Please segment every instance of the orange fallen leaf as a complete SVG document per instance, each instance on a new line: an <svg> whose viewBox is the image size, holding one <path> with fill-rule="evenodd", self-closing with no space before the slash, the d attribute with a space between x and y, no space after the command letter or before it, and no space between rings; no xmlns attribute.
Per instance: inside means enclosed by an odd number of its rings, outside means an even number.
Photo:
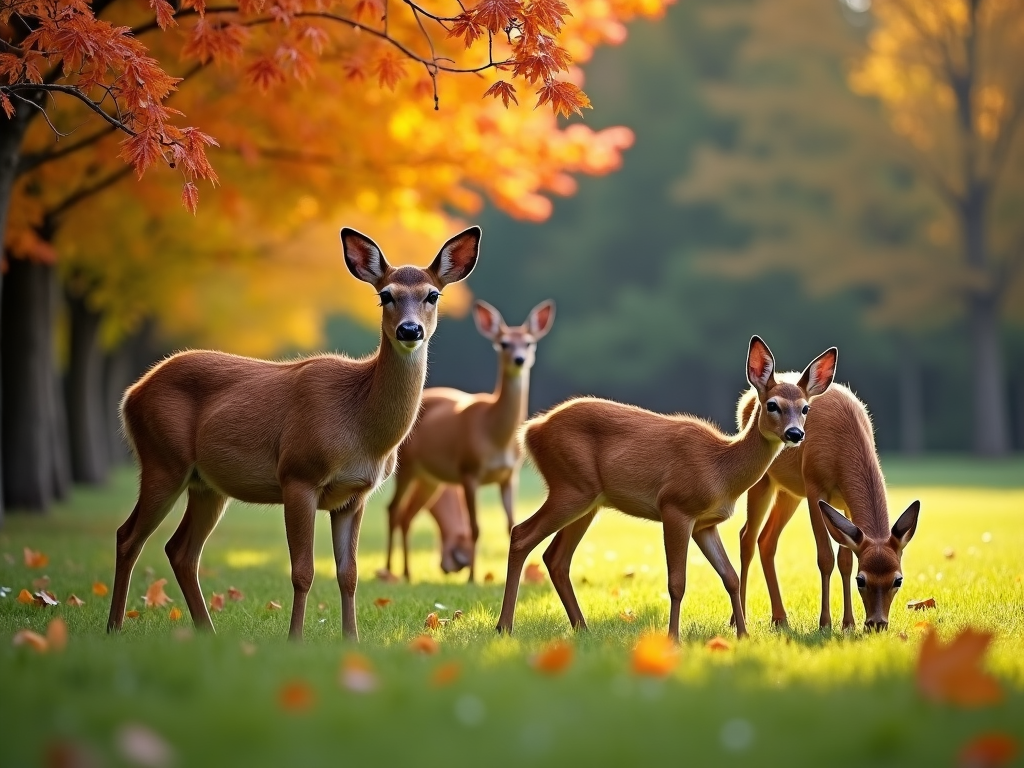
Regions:
<svg viewBox="0 0 1024 768"><path fill-rule="evenodd" d="M438 643L429 635L422 634L413 639L408 645L408 649L413 652L425 655L432 655L438 653L440 649Z"/></svg>
<svg viewBox="0 0 1024 768"><path fill-rule="evenodd" d="M991 732L976 737L967 743L959 752L957 763L958 768L999 768L1008 764L1015 758L1019 749L1018 741L1007 733Z"/></svg>
<svg viewBox="0 0 1024 768"><path fill-rule="evenodd" d="M48 566L49 560L47 555L39 551L33 550L24 546L23 553L25 566L29 568L42 568Z"/></svg>
<svg viewBox="0 0 1024 768"><path fill-rule="evenodd" d="M431 675L431 684L436 687L442 687L453 683L461 676L461 667L458 662L453 661L438 666Z"/></svg>
<svg viewBox="0 0 1024 768"><path fill-rule="evenodd" d="M235 601L240 601L244 599L244 594L239 590L233 586L229 586L227 596L230 600Z"/></svg>
<svg viewBox="0 0 1024 768"><path fill-rule="evenodd" d="M278 702L282 709L292 712L306 712L314 706L315 698L312 688L305 681L291 681L284 684L280 689L278 695Z"/></svg>
<svg viewBox="0 0 1024 768"><path fill-rule="evenodd" d="M180 608L176 607L172 607L169 612L168 616L171 621L178 621L182 619L183 613Z"/></svg>
<svg viewBox="0 0 1024 768"><path fill-rule="evenodd" d="M357 693L369 693L377 688L377 679L370 661L367 657L357 653L348 653L342 660L339 682L344 688Z"/></svg>
<svg viewBox="0 0 1024 768"><path fill-rule="evenodd" d="M635 621L637 617L636 616L631 609L619 613L620 619L628 623L631 623Z"/></svg>
<svg viewBox="0 0 1024 768"><path fill-rule="evenodd" d="M609 594L614 597L616 597L620 596L621 592L620 588L618 587L614 587L610 589Z"/></svg>
<svg viewBox="0 0 1024 768"><path fill-rule="evenodd" d="M930 629L933 625L928 620L922 620L915 623L913 627L915 629L926 630Z"/></svg>
<svg viewBox="0 0 1024 768"><path fill-rule="evenodd" d="M26 604L33 604L35 600L32 594L26 589L22 589L19 594L17 599L19 603Z"/></svg>
<svg viewBox="0 0 1024 768"><path fill-rule="evenodd" d="M389 570L385 568L380 568L375 573L376 578L387 583L397 583L400 579Z"/></svg>
<svg viewBox="0 0 1024 768"><path fill-rule="evenodd" d="M34 589L39 590L45 589L49 585L50 581L50 578L47 574L32 581L32 585Z"/></svg>
<svg viewBox="0 0 1024 768"><path fill-rule="evenodd" d="M934 702L953 704L965 707L976 707L996 703L1002 700L1003 693L997 680L982 669L982 662L993 637L992 633L968 628L962 631L948 643L942 643L934 629L930 629L924 639L920 651L916 673L918 688L924 697Z"/></svg>
<svg viewBox="0 0 1024 768"><path fill-rule="evenodd" d="M495 580L495 575L491 572L487 572L483 579L484 583L493 583Z"/></svg>
<svg viewBox="0 0 1024 768"><path fill-rule="evenodd" d="M219 612L224 610L225 604L225 597L223 593L212 593L209 605L211 611Z"/></svg>
<svg viewBox="0 0 1024 768"><path fill-rule="evenodd" d="M433 613L429 613L425 620L424 627L432 630L440 628L441 623L437 613Z"/></svg>
<svg viewBox="0 0 1024 768"><path fill-rule="evenodd" d="M266 605L266 609L274 611L282 609L282 605L279 602L271 600Z"/></svg>
<svg viewBox="0 0 1024 768"><path fill-rule="evenodd" d="M391 604L392 600L389 598L383 597L379 597L374 600L374 605L379 608L383 608Z"/></svg>
<svg viewBox="0 0 1024 768"><path fill-rule="evenodd" d="M572 663L574 656L574 648L569 642L558 640L550 643L530 659L531 666L538 671L548 675L558 675L565 671Z"/></svg>
<svg viewBox="0 0 1024 768"><path fill-rule="evenodd" d="M46 653L49 647L49 644L46 638L39 634L30 630L24 629L19 631L12 637L12 645L16 647L25 646L30 648L38 653Z"/></svg>
<svg viewBox="0 0 1024 768"><path fill-rule="evenodd" d="M66 601L67 604L74 607L81 607L85 605L85 601L78 597L74 594L71 594Z"/></svg>
<svg viewBox="0 0 1024 768"><path fill-rule="evenodd" d="M936 602L934 598L930 597L925 599L909 601L907 604L907 608L913 610L919 610L932 609L936 608Z"/></svg>
<svg viewBox="0 0 1024 768"><path fill-rule="evenodd" d="M97 581L92 584L92 591L95 596L102 597L108 594L108 586L101 582Z"/></svg>
<svg viewBox="0 0 1024 768"><path fill-rule="evenodd" d="M526 566L524 574L524 579L527 583L534 584L539 584L545 582L545 575L544 571L540 565L536 563L531 563Z"/></svg>
<svg viewBox="0 0 1024 768"><path fill-rule="evenodd" d="M137 610L130 610L125 613L126 618L134 619L140 617L140 612Z"/></svg>
<svg viewBox="0 0 1024 768"><path fill-rule="evenodd" d="M59 652L64 650L67 646L68 634L67 626L63 619L58 616L53 619L48 623L46 633L46 638L51 649Z"/></svg>
<svg viewBox="0 0 1024 768"><path fill-rule="evenodd" d="M730 642L719 636L715 636L706 643L705 647L711 651L727 651L732 650L732 645Z"/></svg>
<svg viewBox="0 0 1024 768"><path fill-rule="evenodd" d="M632 669L635 674L655 676L666 676L677 666L679 653L678 648L671 638L666 635L658 633L647 633L640 638L632 653Z"/></svg>
<svg viewBox="0 0 1024 768"><path fill-rule="evenodd" d="M162 578L150 584L144 597L144 604L148 607L164 607L167 603L174 602L165 594L164 587L167 583L167 578Z"/></svg>

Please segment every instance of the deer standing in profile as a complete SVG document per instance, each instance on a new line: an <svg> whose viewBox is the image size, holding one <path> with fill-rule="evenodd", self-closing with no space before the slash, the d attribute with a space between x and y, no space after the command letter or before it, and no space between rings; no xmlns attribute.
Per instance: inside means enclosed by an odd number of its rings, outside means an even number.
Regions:
<svg viewBox="0 0 1024 768"><path fill-rule="evenodd" d="M365 499L394 471L397 449L416 419L426 374L428 342L437 325L437 301L446 285L467 278L477 261L481 231L475 226L446 242L427 270L411 266L391 267L374 241L349 228L340 230L345 260L353 276L372 285L382 301L381 342L376 352L360 360L331 354L289 362L270 362L210 351L186 351L164 360L128 389L120 407L123 426L140 467L139 499L128 520L117 530L116 565L108 631L121 629L132 571L144 545L185 489L189 500L182 520L165 550L196 627L214 629L197 579L201 552L231 498L255 504L283 504L294 594L289 636L301 639L307 594L314 576L313 545L316 510L329 510L341 600L343 636L358 639L354 598L357 584L356 552Z"/></svg>
<svg viewBox="0 0 1024 768"><path fill-rule="evenodd" d="M775 381L773 355L761 339L756 336L751 339L747 359L747 377L757 394L755 412L740 433L728 437L706 421L687 415L662 415L631 406L594 398L573 399L530 421L523 430L525 446L547 484L548 495L538 512L512 530L507 575L498 631L511 633L522 569L529 554L546 536L557 534L542 557L573 628L587 628L568 575L573 554L600 507L612 507L632 516L663 523L670 600L669 635L678 641L680 606L685 591L688 548L692 537L721 578L735 610L737 636L747 635L740 603L739 580L729 560L717 527L733 514L736 499L762 476L784 446L797 446L804 438L804 424L809 402L826 391L833 380L838 352L832 347L810 363L796 384Z"/></svg>
<svg viewBox="0 0 1024 768"><path fill-rule="evenodd" d="M475 301L473 315L478 331L491 342L498 354L499 367L497 384L493 393L470 394L451 388L432 388L425 390L420 415L410 435L400 447L395 492L388 509L387 568L390 572L394 531L401 529L405 579L409 579L408 531L414 517L425 505L429 506L442 484L456 484L462 486L469 517L472 546L468 561L461 547L452 553L457 565L470 568L469 581L474 580L476 546L479 536L476 494L481 485L498 483L510 532L514 523L514 494L521 457L516 435L527 414L530 370L534 364L536 343L551 330L556 308L552 301L544 301L531 311L524 325L508 328L497 309L482 301Z"/></svg>
<svg viewBox="0 0 1024 768"><path fill-rule="evenodd" d="M831 627L829 591L830 579L836 561L829 535L840 545L838 559L844 597L843 630L855 627L850 580L854 553L858 556L859 570L856 581L865 609L865 629L887 629L890 605L903 580L901 560L903 551L916 531L921 502L913 501L890 529L885 483L875 447L871 422L864 404L846 387L836 384L826 394L817 399L807 418L807 439L798 449L782 453L747 494L747 520L740 534L741 554L741 605L745 611L748 571L757 545L770 596L773 623L780 626L788 623L774 562L779 538L803 498L807 499L817 550L817 560L821 577L821 628ZM744 423L755 407L755 392L749 391L739 401L737 420ZM781 380L791 380L796 374L781 374ZM848 511L852 521L832 505ZM761 529L770 508L768 523Z"/></svg>

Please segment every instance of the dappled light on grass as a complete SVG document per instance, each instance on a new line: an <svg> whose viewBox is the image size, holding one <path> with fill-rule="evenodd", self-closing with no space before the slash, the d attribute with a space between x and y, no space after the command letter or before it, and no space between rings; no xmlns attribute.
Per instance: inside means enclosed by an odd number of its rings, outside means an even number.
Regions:
<svg viewBox="0 0 1024 768"><path fill-rule="evenodd" d="M228 568L237 569L258 568L267 565L270 561L272 557L271 553L266 551L246 549L231 549L224 553L223 558Z"/></svg>

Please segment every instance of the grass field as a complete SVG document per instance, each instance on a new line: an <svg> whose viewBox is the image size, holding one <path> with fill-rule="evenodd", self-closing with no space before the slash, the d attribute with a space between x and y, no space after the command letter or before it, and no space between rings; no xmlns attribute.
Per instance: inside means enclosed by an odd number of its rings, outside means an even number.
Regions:
<svg viewBox="0 0 1024 768"><path fill-rule="evenodd" d="M291 597L281 510L232 505L204 554L204 595L237 587L246 597L213 615L217 636L196 636L161 609L145 609L140 598L150 580L165 577L175 606L185 608L162 549L180 516L180 507L150 541L136 570L129 606L142 612L117 637L104 634L109 599L92 595L93 581L112 582L114 532L134 504L135 474L122 470L105 489L82 491L47 518L9 517L0 535L0 584L14 590L0 601L0 765L72 765L68 757L103 765L133 764L120 746L128 726L145 726L170 744L170 754L138 754L134 764L285 766L350 765L625 765L651 761L703 766L952 766L963 743L988 730L1024 736L1024 460L985 465L950 457L886 463L894 512L918 496L924 502L920 527L904 558L905 585L894 605L890 632L874 636L817 630L818 576L805 507L783 537L778 566L792 626L788 633L771 630L766 589L756 566L748 608L751 638L722 653L704 647L715 634L730 638L728 598L706 560L692 547L679 668L665 679L637 677L630 670L630 650L644 630L665 631L668 608L660 528L604 511L579 548L572 574L591 632L574 637L550 583L522 586L514 637L495 637L508 541L495 493L485 492L480 573L495 573L495 583L466 586L462 575L442 576L426 515L415 528L414 584L387 584L372 577L382 563L385 492L367 510L360 546L359 648L342 642L327 516L317 521L317 567L303 645L285 641ZM986 663L1007 692L1001 705L967 710L925 702L915 688L914 671L924 617L947 638L968 625L997 632ZM10 642L23 627L42 632L56 614L69 624L67 650L40 655ZM569 638L577 650L572 665L559 676L542 676L528 661L546 642ZM338 685L341 659L356 650L372 662L379 686L362 694ZM442 650L435 656L414 655L406 648L432 610L446 617L459 608L464 618L433 632ZM16 601L17 592L45 573L62 605L43 609ZM304 711L281 707L282 685L306 683L313 697ZM526 475L518 510L521 520L536 508L542 493L535 477ZM722 530L735 564L744 501ZM22 565L23 546L46 552L50 565L33 571ZM441 687L431 681L437 667L457 663L459 678ZM934 596L938 607L925 615L905 609L907 600ZM833 583L833 617L841 615L839 584ZM66 605L71 592L86 600L83 608ZM394 600L382 609L373 604L378 596ZM270 599L285 609L267 610Z"/></svg>

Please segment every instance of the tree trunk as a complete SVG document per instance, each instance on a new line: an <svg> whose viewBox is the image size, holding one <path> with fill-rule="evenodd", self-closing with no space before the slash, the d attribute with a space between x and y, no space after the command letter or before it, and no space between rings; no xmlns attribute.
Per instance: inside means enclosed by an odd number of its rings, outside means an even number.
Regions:
<svg viewBox="0 0 1024 768"><path fill-rule="evenodd" d="M902 338L900 344L899 381L900 430L900 446L903 453L912 455L921 453L924 448L924 415L922 377L921 367L911 339Z"/></svg>
<svg viewBox="0 0 1024 768"><path fill-rule="evenodd" d="M61 500L67 497L72 484L71 463L68 440L68 428L65 410L64 390L61 378L57 373L57 361L52 358L51 393L49 412L51 427L51 440L54 498ZM49 316L51 320L55 317L61 294L61 288L56 269L50 269ZM51 340L53 335L51 324Z"/></svg>
<svg viewBox="0 0 1024 768"><path fill-rule="evenodd" d="M72 475L75 482L90 485L100 484L106 481L109 468L109 449L107 437L103 358L98 339L101 316L89 308L84 297L67 293L70 325L70 355L66 386L68 428L70 440Z"/></svg>

